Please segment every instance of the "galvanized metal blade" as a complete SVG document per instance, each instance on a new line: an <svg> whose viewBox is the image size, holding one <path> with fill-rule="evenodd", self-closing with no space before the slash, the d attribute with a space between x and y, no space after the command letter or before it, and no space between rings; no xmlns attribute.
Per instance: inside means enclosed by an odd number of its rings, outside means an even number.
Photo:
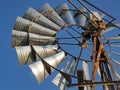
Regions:
<svg viewBox="0 0 120 90"><path fill-rule="evenodd" d="M120 48L120 45L114 45L112 44L109 46L113 47Z"/></svg>
<svg viewBox="0 0 120 90"><path fill-rule="evenodd" d="M60 5L55 8L55 9L58 14L67 24L74 25L76 24L72 15L71 11L70 11L68 6L67 3L64 3Z"/></svg>
<svg viewBox="0 0 120 90"><path fill-rule="evenodd" d="M44 79L48 77L49 75L46 69L41 61L39 61L30 65L29 66L36 78L39 84L40 83L44 80ZM49 65L54 67L55 68L59 67L57 66L60 65L63 60L64 60L66 56L64 52L63 51L50 57L44 59L45 62L49 64ZM51 68L51 72L55 71L53 70L55 69Z"/></svg>
<svg viewBox="0 0 120 90"><path fill-rule="evenodd" d="M16 30L20 31L29 32L31 33L44 35L49 36L54 36L57 32L48 28L42 26L33 22L28 20L21 17L17 17L16 22L13 29Z"/></svg>
<svg viewBox="0 0 120 90"><path fill-rule="evenodd" d="M86 18L83 14L78 11L75 11L74 13L74 17L76 21L77 24L81 26L85 26L87 18L86 20ZM87 10L83 7L81 7L81 12L82 10L84 14L85 12L85 15ZM78 25L78 27L79 27L79 26Z"/></svg>
<svg viewBox="0 0 120 90"><path fill-rule="evenodd" d="M88 66L88 62L84 61L82 61L82 65L85 76L85 77L86 80L90 80L89 70ZM85 86L84 89L87 90L91 90L91 87L89 86Z"/></svg>
<svg viewBox="0 0 120 90"><path fill-rule="evenodd" d="M89 18L90 16L90 20L95 21L101 21L102 19L101 15L97 12L93 11L91 11Z"/></svg>
<svg viewBox="0 0 120 90"><path fill-rule="evenodd" d="M116 37L104 38L107 40L120 40L120 36L116 36Z"/></svg>
<svg viewBox="0 0 120 90"><path fill-rule="evenodd" d="M120 24L120 23L113 24L111 23L107 25L105 30L104 33L108 32L116 28L117 25L119 28Z"/></svg>
<svg viewBox="0 0 120 90"><path fill-rule="evenodd" d="M113 51L111 51L111 53L116 55L120 56L120 53Z"/></svg>
<svg viewBox="0 0 120 90"><path fill-rule="evenodd" d="M16 51L18 56L19 64L22 65L29 63L33 61L39 60L41 58L39 57L44 58L47 56L47 57L56 53L57 53L58 49L58 45L52 45L38 46L33 45L32 47L34 48L32 50L31 46L21 46L15 47ZM32 51L36 50L35 51L35 52Z"/></svg>
<svg viewBox="0 0 120 90"><path fill-rule="evenodd" d="M31 43L33 45L44 45L49 44L47 45L55 43L55 38L54 37L44 36L36 34L29 33L29 34L26 32L19 31L15 30L13 30L12 33L12 47L19 46L25 46L30 44ZM28 42L29 41L29 43L25 43ZM28 37L29 35L29 39Z"/></svg>
<svg viewBox="0 0 120 90"><path fill-rule="evenodd" d="M54 79L52 81L54 84L60 88L60 90L67 90L67 84L71 82L71 76L69 75L73 75L75 68L76 61L72 58L69 62L68 60L66 67L65 65L65 68L62 69L60 73L58 73ZM63 72L64 72L64 73L63 74Z"/></svg>
<svg viewBox="0 0 120 90"><path fill-rule="evenodd" d="M85 79L88 80L90 80L89 71L88 66L88 62L84 61L82 61L83 70L85 75Z"/></svg>
<svg viewBox="0 0 120 90"><path fill-rule="evenodd" d="M28 38L29 40L28 34L29 33L17 31L16 30L12 30L12 47L25 45L29 45L29 44L28 40L29 42Z"/></svg>
<svg viewBox="0 0 120 90"><path fill-rule="evenodd" d="M118 74L115 70L116 77L117 75L118 80L120 80L120 73Z"/></svg>
<svg viewBox="0 0 120 90"><path fill-rule="evenodd" d="M103 18L105 17L105 14L101 12L101 13L98 14Z"/></svg>
<svg viewBox="0 0 120 90"><path fill-rule="evenodd" d="M114 80L117 80L117 76L116 75L114 67L113 69L113 65L110 61L108 67L111 72L112 72L112 76L114 77Z"/></svg>
<svg viewBox="0 0 120 90"><path fill-rule="evenodd" d="M40 14L41 13L49 19L61 27L64 27L66 24L62 18L61 20L61 18L55 11L48 3L44 4L39 10Z"/></svg>
<svg viewBox="0 0 120 90"><path fill-rule="evenodd" d="M101 77L100 68L98 68L97 71L99 76Z"/></svg>
<svg viewBox="0 0 120 90"><path fill-rule="evenodd" d="M61 29L61 27L60 27L56 24L50 20L40 13L34 9L33 8L29 8L25 14L24 14L23 18L27 19L36 23L40 25L48 28L53 30L57 31Z"/></svg>
<svg viewBox="0 0 120 90"><path fill-rule="evenodd" d="M117 64L119 66L120 66L120 62L119 61L112 58L110 59Z"/></svg>

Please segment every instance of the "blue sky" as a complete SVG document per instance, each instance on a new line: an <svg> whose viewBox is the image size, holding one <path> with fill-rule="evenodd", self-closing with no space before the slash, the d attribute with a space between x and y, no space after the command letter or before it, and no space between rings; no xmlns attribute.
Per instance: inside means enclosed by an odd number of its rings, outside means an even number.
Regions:
<svg viewBox="0 0 120 90"><path fill-rule="evenodd" d="M0 54L0 90L59 90L56 86L51 83L52 78L56 75L52 75L45 80L44 82L39 85L36 81L31 71L26 64L24 67L19 66L18 61L17 55L15 49L11 48L11 33L17 16L22 16L26 10L30 7L32 7L36 9L39 9L43 4L47 2L54 7L62 3L66 2L66 0L1 0L0 3L0 12L1 10L0 17ZM120 20L120 0L88 0L95 4L111 14L112 16L116 17L119 22ZM75 90L73 89L68 89L71 90Z"/></svg>

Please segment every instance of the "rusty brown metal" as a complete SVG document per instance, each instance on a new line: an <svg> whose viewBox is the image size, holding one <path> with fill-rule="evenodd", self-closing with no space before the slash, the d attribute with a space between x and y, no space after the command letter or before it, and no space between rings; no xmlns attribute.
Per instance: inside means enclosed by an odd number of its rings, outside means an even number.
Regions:
<svg viewBox="0 0 120 90"><path fill-rule="evenodd" d="M96 40L95 42L93 41L95 43L97 44L92 46L94 47L92 48L95 48L96 54L95 52L95 57L93 63L94 61L94 64L92 72L92 82L95 82L95 79L97 71L99 67L99 65L101 61L102 60L103 60L101 57L103 50L103 43L101 42L100 41L101 38L99 37L93 37L97 39ZM92 90L95 90L95 88L96 87L92 86Z"/></svg>
<svg viewBox="0 0 120 90"><path fill-rule="evenodd" d="M106 75L106 73L104 69L104 63L101 63L99 67L100 67L101 77L101 78L103 82L108 81L108 79ZM114 89L113 85L103 85L103 89L106 90L107 87L107 90L114 90Z"/></svg>
<svg viewBox="0 0 120 90"><path fill-rule="evenodd" d="M114 79L117 80L117 77L113 68L113 66L111 62L110 61L109 55L108 57L106 50L105 51L105 47L103 47L104 54L105 58L106 59L108 63L107 66L109 65L110 68L113 74ZM100 41L101 42L102 42L101 38Z"/></svg>
<svg viewBox="0 0 120 90"><path fill-rule="evenodd" d="M69 87L82 87L86 86L99 85L111 85L116 84L120 84L120 80L116 81L111 81L99 82L86 82L79 84L72 84L66 85ZM120 86L118 85L118 89Z"/></svg>
<svg viewBox="0 0 120 90"><path fill-rule="evenodd" d="M92 80L95 80L96 73L99 66L101 55L101 54L103 50L103 45L100 41L99 49L97 53L97 55L95 65L93 69L92 76ZM98 37L98 41L100 38L101 37Z"/></svg>
<svg viewBox="0 0 120 90"><path fill-rule="evenodd" d="M70 10L66 9L60 9L62 10L59 15L62 16L63 15L68 11Z"/></svg>
<svg viewBox="0 0 120 90"><path fill-rule="evenodd" d="M54 11L55 10L49 10L45 12L44 12L46 16L47 16L51 15Z"/></svg>
<svg viewBox="0 0 120 90"><path fill-rule="evenodd" d="M70 0L66 0L74 7L83 15L87 18L89 23L90 23L94 26L99 27L95 22L88 17L89 16L85 14L79 7L74 4L76 3L72 3L74 2Z"/></svg>
<svg viewBox="0 0 120 90"><path fill-rule="evenodd" d="M97 51L96 50L97 41L97 37L93 37L93 48L92 61L92 73L93 71L94 66L95 68L96 55ZM93 84L91 89L94 90L95 90L95 86ZM94 81L94 80L93 79L93 81Z"/></svg>
<svg viewBox="0 0 120 90"><path fill-rule="evenodd" d="M97 38L95 37L93 37L93 49L92 62L92 67L93 69L95 65L96 53L97 53L96 48L96 44L97 44L96 42ZM92 70L92 72L93 72L93 71Z"/></svg>

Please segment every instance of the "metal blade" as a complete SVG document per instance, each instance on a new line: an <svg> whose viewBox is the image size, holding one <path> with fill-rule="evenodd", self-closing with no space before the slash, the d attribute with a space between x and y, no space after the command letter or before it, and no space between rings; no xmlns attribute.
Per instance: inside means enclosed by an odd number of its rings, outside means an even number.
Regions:
<svg viewBox="0 0 120 90"><path fill-rule="evenodd" d="M97 71L99 76L101 77L100 68L98 68Z"/></svg>
<svg viewBox="0 0 120 90"><path fill-rule="evenodd" d="M21 17L17 17L16 22L13 29L16 30L28 32L38 34L49 36L54 36L56 33L57 32L42 26L33 22L28 20Z"/></svg>
<svg viewBox="0 0 120 90"><path fill-rule="evenodd" d="M47 56L49 56L56 53L58 50L58 45L47 45L43 46L33 46L33 49L38 53L36 54L35 52L35 55L36 59L34 60L33 56L34 58L34 54L32 52L31 46L22 46L16 47L15 46L16 50L18 56L19 64L22 65L26 64L30 62L35 61L40 59L41 58L39 57L43 58ZM37 56L39 55L40 57Z"/></svg>
<svg viewBox="0 0 120 90"><path fill-rule="evenodd" d="M109 46L113 47L120 48L120 45L112 45L112 44Z"/></svg>
<svg viewBox="0 0 120 90"><path fill-rule="evenodd" d="M85 79L88 80L90 80L89 70L88 67L88 62L84 61L82 61L83 70L85 75Z"/></svg>
<svg viewBox="0 0 120 90"><path fill-rule="evenodd" d="M56 24L52 22L52 21L48 19L40 13L35 10L36 9L30 8L29 8L26 13L25 13L23 17L38 24L42 26L46 27L53 30L57 31L61 29L61 27L60 27Z"/></svg>
<svg viewBox="0 0 120 90"><path fill-rule="evenodd" d="M120 36L116 36L116 37L104 38L107 40L120 40Z"/></svg>
<svg viewBox="0 0 120 90"><path fill-rule="evenodd" d="M29 43L28 37L28 33L14 30L12 30L12 47L23 45L28 45Z"/></svg>
<svg viewBox="0 0 120 90"><path fill-rule="evenodd" d="M49 74L48 73L46 70L46 69L41 61L39 61L35 63L30 65L29 66L36 78L39 84L40 83L44 80L44 79L48 77ZM55 68L59 67L57 66L61 64L60 63L64 60L66 56L64 52L60 52L60 53L54 55L50 57L44 59L44 61ZM51 68L51 72L55 71L53 70L55 69Z"/></svg>
<svg viewBox="0 0 120 90"><path fill-rule="evenodd" d="M82 61L82 65L85 76L86 81L87 80L90 80L89 70L88 66L88 62L84 61ZM91 90L91 87L89 86L85 86L85 89L87 90Z"/></svg>
<svg viewBox="0 0 120 90"><path fill-rule="evenodd" d="M67 90L67 84L69 83L64 76L60 73L58 73L54 79L52 81L54 84L60 88L60 90ZM71 75L73 74L75 69L75 65L76 63L74 59L72 58L69 62L68 60L66 67L65 65L65 69L64 67L61 71Z"/></svg>
<svg viewBox="0 0 120 90"><path fill-rule="evenodd" d="M53 37L46 36L34 34L30 33L30 40L33 44L38 45L40 45L49 44L47 45L55 43L55 40L57 40Z"/></svg>
<svg viewBox="0 0 120 90"><path fill-rule="evenodd" d="M119 78L117 77L115 69L110 67L110 63L108 67L109 69L111 71L114 78L114 80L117 80ZM111 63L111 62L110 62Z"/></svg>
<svg viewBox="0 0 120 90"><path fill-rule="evenodd" d="M77 24L81 26L85 26L86 22L86 18L83 14L78 11L75 11L74 13L74 17L76 21ZM81 12L82 10L85 14L87 10L83 7L81 7ZM79 26L78 25L78 27L79 27Z"/></svg>
<svg viewBox="0 0 120 90"><path fill-rule="evenodd" d="M117 78L120 79L120 74L119 74L115 71Z"/></svg>
<svg viewBox="0 0 120 90"><path fill-rule="evenodd" d="M103 18L105 17L105 14L101 12L101 13L98 14Z"/></svg>
<svg viewBox="0 0 120 90"><path fill-rule="evenodd" d="M112 51L111 52L112 54L116 54L116 55L120 56L120 54L116 52Z"/></svg>
<svg viewBox="0 0 120 90"><path fill-rule="evenodd" d="M110 59L117 64L119 66L120 66L120 62L112 58Z"/></svg>
<svg viewBox="0 0 120 90"><path fill-rule="evenodd" d="M108 32L116 28L117 25L119 28L120 24L120 23L113 24L111 23L107 25L105 30L104 33Z"/></svg>
<svg viewBox="0 0 120 90"><path fill-rule="evenodd" d="M19 46L25 46L30 44L35 45L40 45L51 44L55 43L55 38L53 37L39 35L30 33L29 34L26 32L19 31L13 30L12 31L12 47Z"/></svg>
<svg viewBox="0 0 120 90"><path fill-rule="evenodd" d="M60 5L55 8L56 11L59 15L67 24L74 25L76 24L72 15L71 11L69 11L69 7L68 7L67 3L64 3Z"/></svg>
<svg viewBox="0 0 120 90"><path fill-rule="evenodd" d="M44 4L39 10L39 12L45 16L52 21L61 27L64 27L66 24L62 18L61 20L61 18L55 11L48 3Z"/></svg>
<svg viewBox="0 0 120 90"><path fill-rule="evenodd" d="M102 19L101 15L97 12L91 11L89 18L90 16L90 20L95 21L101 21Z"/></svg>

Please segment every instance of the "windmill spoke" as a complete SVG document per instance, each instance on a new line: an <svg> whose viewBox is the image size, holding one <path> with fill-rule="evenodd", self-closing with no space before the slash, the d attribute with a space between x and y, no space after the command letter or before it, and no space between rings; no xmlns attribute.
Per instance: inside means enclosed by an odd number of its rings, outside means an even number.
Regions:
<svg viewBox="0 0 120 90"><path fill-rule="evenodd" d="M81 47L80 52L78 56L77 63L75 69L74 76L75 74L76 73L79 62L80 59L82 54L83 48L82 49Z"/></svg>
<svg viewBox="0 0 120 90"><path fill-rule="evenodd" d="M57 37L56 39L60 40L63 39L71 39L78 38L82 38L80 37Z"/></svg>
<svg viewBox="0 0 120 90"><path fill-rule="evenodd" d="M65 45L78 45L80 44L68 43L59 43L59 42L56 44Z"/></svg>
<svg viewBox="0 0 120 90"><path fill-rule="evenodd" d="M77 31L77 30L72 27L69 27L76 32L81 35L81 33Z"/></svg>
<svg viewBox="0 0 120 90"><path fill-rule="evenodd" d="M78 42L81 42L76 38L75 37L75 36L70 33L70 32L66 30L66 32Z"/></svg>

